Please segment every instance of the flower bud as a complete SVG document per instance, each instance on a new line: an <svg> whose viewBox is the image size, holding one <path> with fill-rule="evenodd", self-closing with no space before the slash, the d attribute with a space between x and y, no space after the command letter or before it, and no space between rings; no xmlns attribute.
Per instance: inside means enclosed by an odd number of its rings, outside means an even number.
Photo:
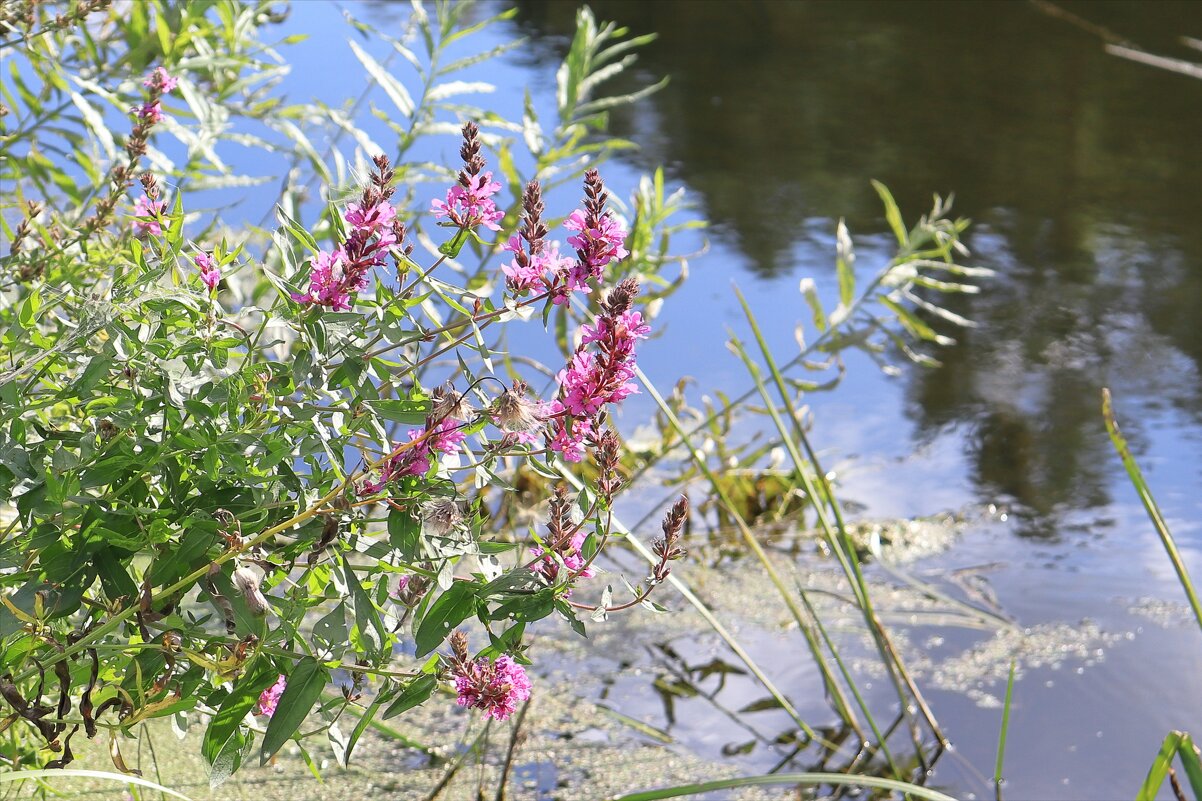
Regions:
<svg viewBox="0 0 1202 801"><path fill-rule="evenodd" d="M245 567L239 567L233 573L233 582L236 588L243 596L251 613L257 616L263 616L268 612L270 607L267 599L260 589L259 584L259 579L255 572Z"/></svg>

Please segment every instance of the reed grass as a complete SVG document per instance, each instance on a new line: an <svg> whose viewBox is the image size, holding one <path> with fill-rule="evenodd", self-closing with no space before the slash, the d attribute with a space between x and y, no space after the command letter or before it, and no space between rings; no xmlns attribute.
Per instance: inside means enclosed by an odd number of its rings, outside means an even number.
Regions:
<svg viewBox="0 0 1202 801"><path fill-rule="evenodd" d="M926 801L955 801L957 800L941 792L910 783L875 777L837 773L776 773L697 783L637 792L611 797L605 801L654 801L726 790L759 786L835 786L852 788L885 790L894 793L900 793Z"/></svg>
<svg viewBox="0 0 1202 801"><path fill-rule="evenodd" d="M1004 703L996 757L994 779L996 801L1002 801L1002 789L1004 781L1003 773L1005 750L1007 742L1015 676L1018 661L1012 658L1010 666Z"/></svg>
<svg viewBox="0 0 1202 801"><path fill-rule="evenodd" d="M33 781L42 782L47 779L60 779L70 777L98 779L111 781L117 784L140 787L186 801L192 801L188 796L139 776L127 774L93 770L62 768L45 770L20 770L0 774L0 784L25 781Z"/></svg>
<svg viewBox="0 0 1202 801"><path fill-rule="evenodd" d="M1122 461L1127 473L1149 516L1159 536L1199 625L1202 630L1202 605L1173 537L1140 469L1133 456L1126 440L1122 434L1115 414L1109 389L1102 388L1102 414L1112 442Z"/></svg>

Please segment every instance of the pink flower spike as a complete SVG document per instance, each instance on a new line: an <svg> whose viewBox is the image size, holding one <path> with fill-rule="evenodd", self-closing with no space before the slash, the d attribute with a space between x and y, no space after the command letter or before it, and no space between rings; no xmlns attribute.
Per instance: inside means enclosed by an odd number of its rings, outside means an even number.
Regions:
<svg viewBox="0 0 1202 801"><path fill-rule="evenodd" d="M345 216L346 220L352 227L369 235L378 234L389 241L385 247L395 244L395 238L391 233L391 226L396 217L396 209L386 202L381 202L373 207L365 208L356 203L348 203Z"/></svg>
<svg viewBox="0 0 1202 801"><path fill-rule="evenodd" d="M165 93L173 91L178 86L178 79L170 75L165 68L159 66L150 72L143 81L143 86L150 88L157 88L160 92Z"/></svg>
<svg viewBox="0 0 1202 801"><path fill-rule="evenodd" d="M492 172L467 177L467 186L457 183L448 190L445 201L435 199L431 204L431 210L436 217L447 217L452 225L465 229L473 229L481 225L495 231L500 230L499 222L504 216L504 212L498 209L491 197L501 189L501 184L492 180Z"/></svg>
<svg viewBox="0 0 1202 801"><path fill-rule="evenodd" d="M486 658L481 658L457 667L455 681L458 694L457 704L468 708L484 710L485 716L501 721L508 719L517 710L517 704L529 699L532 687L524 669L506 654L493 661Z"/></svg>
<svg viewBox="0 0 1202 801"><path fill-rule="evenodd" d="M161 122L164 116L161 105L158 101L155 101L132 108L132 112L142 122L151 125Z"/></svg>
<svg viewBox="0 0 1202 801"><path fill-rule="evenodd" d="M287 679L285 675L279 674L277 681L270 687L262 692L254 711L255 714L264 715L271 717L277 709L278 703L287 685Z"/></svg>
<svg viewBox="0 0 1202 801"><path fill-rule="evenodd" d="M340 247L332 252L320 251L311 259L310 290L304 294L294 294L293 299L303 304L327 306L335 311L345 311L351 308L350 294L366 288L368 281L365 269L357 270L348 270L346 255Z"/></svg>
<svg viewBox="0 0 1202 801"><path fill-rule="evenodd" d="M215 292L222 278L219 267L209 254L202 252L195 257L194 262L199 270L202 282L208 287L211 292Z"/></svg>
<svg viewBox="0 0 1202 801"><path fill-rule="evenodd" d="M132 224L136 233L149 233L155 236L161 236L163 232L161 216L165 208L165 201L152 199L144 195L135 200L134 207L134 213L136 217L145 219L135 219Z"/></svg>

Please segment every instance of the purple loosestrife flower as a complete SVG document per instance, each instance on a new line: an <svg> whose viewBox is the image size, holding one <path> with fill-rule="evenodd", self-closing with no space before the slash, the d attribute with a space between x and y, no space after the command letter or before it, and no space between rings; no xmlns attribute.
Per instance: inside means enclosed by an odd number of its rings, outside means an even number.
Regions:
<svg viewBox="0 0 1202 801"><path fill-rule="evenodd" d="M271 717L277 709L278 703L287 685L287 679L285 675L280 674L277 680L273 685L262 692L255 709L255 714L264 715Z"/></svg>
<svg viewBox="0 0 1202 801"><path fill-rule="evenodd" d="M546 276L567 275L576 263L575 259L561 255L558 241L549 241L541 252L527 255L522 248L520 238L514 235L502 249L515 253L515 257L511 262L502 264L501 269L506 278L507 288L517 297L533 292L539 291L551 285ZM574 288L579 288L579 282L575 282ZM583 289L586 293L589 289L584 285Z"/></svg>
<svg viewBox="0 0 1202 801"><path fill-rule="evenodd" d="M144 86L160 93L165 93L173 91L178 86L178 79L170 75L165 68L160 66L150 72L143 81Z"/></svg>
<svg viewBox="0 0 1202 801"><path fill-rule="evenodd" d="M600 216L591 217L584 211L577 209L564 221L564 227L579 233L568 238L568 243L577 249L580 260L587 268L592 277L600 278L605 267L613 261L625 258L628 254L624 244L627 233L620 223L607 212Z"/></svg>
<svg viewBox="0 0 1202 801"><path fill-rule="evenodd" d="M624 258L629 254L623 244L627 233L620 223L605 208L608 198L603 182L596 170L591 169L586 172L584 181L585 197L582 209L577 209L564 222L565 229L577 232L567 240L576 250L576 259L555 266L553 279L548 287L553 304L562 305L567 303L572 292L589 292L589 279L601 279L606 268L612 261Z"/></svg>
<svg viewBox="0 0 1202 801"><path fill-rule="evenodd" d="M158 199L153 199L146 195L135 199L134 208L135 217L149 219L134 219L133 224L135 233L149 233L155 236L161 236L163 232L161 216L165 208L165 201Z"/></svg>
<svg viewBox="0 0 1202 801"><path fill-rule="evenodd" d="M301 304L323 306L335 311L349 310L352 306L351 295L365 290L370 283L369 274L374 268L383 265L390 248L398 244L398 232L404 229L396 220L396 209L387 202L393 191L389 186L393 173L385 157L379 155L375 160L377 168L359 203L348 203L345 218L351 229L345 240L331 252L321 251L311 261L310 287L306 293L292 295L293 299Z"/></svg>
<svg viewBox="0 0 1202 801"><path fill-rule="evenodd" d="M583 530L577 530L565 545L554 549L560 558L564 567L570 572L582 578L589 578L595 575L595 570L591 565L585 568L585 560L581 553L583 545L587 535ZM548 581L553 583L559 575L560 565L546 548L536 546L529 549L532 555L543 558L531 569L545 577Z"/></svg>
<svg viewBox="0 0 1202 801"><path fill-rule="evenodd" d="M594 432L591 421L587 419L574 419L561 413L563 409L557 409L557 402L553 402L551 406L553 414L560 414L554 419L549 440L549 447L563 456L566 461L573 462L580 462L584 458L587 438Z"/></svg>
<svg viewBox="0 0 1202 801"><path fill-rule="evenodd" d="M388 459L381 468L379 479L373 482L366 482L360 486L358 492L360 496L378 493L393 479L408 476L424 476L430 469L430 457L436 453L449 454L457 452L460 444L467 438L455 421L447 419L441 421L431 429L410 429L408 433L410 443L418 440L430 432L420 443Z"/></svg>
<svg viewBox="0 0 1202 801"><path fill-rule="evenodd" d="M203 283L208 287L211 292L215 292L221 280L221 274L218 266L209 254L202 252L195 257L194 262L200 272L200 276Z"/></svg>
<svg viewBox="0 0 1202 801"><path fill-rule="evenodd" d="M336 311L350 310L351 306L350 293L359 291L367 287L367 279L365 275L351 273L348 269L346 256L341 247L332 252L320 251L311 259L310 287L307 293L292 295L292 299L304 304L327 306Z"/></svg>
<svg viewBox="0 0 1202 801"><path fill-rule="evenodd" d="M635 279L625 279L606 295L595 323L582 326L582 341L565 367L556 376L559 386L558 394L550 409L554 422L548 437L549 446L570 461L578 461L583 458L585 440L592 432L591 422L606 404L614 404L637 392L635 342L647 337L651 329L643 321L641 313L630 309L639 287Z"/></svg>
<svg viewBox="0 0 1202 801"><path fill-rule="evenodd" d="M152 125L159 123L164 117L161 105L157 100L133 107L132 112L143 124Z"/></svg>
<svg viewBox="0 0 1202 801"><path fill-rule="evenodd" d="M466 231L483 225L493 231L500 230L499 222L505 215L490 198L501 190L501 184L492 180L492 172L482 172L485 162L480 153L481 145L478 126L469 121L462 128L463 143L459 152L465 166L458 173L456 185L447 190L446 200L433 200L430 207L435 216L448 218L450 225Z"/></svg>
<svg viewBox="0 0 1202 801"><path fill-rule="evenodd" d="M484 710L484 715L501 721L508 719L516 710L517 704L529 699L532 685L523 668L507 655L502 655L494 661L486 658L458 663L454 668L456 689L458 693L457 703L468 708Z"/></svg>
<svg viewBox="0 0 1202 801"><path fill-rule="evenodd" d="M387 202L381 202L373 206L365 207L360 204L348 203L345 216L346 221L356 230L362 231L369 235L378 234L382 237L392 238L391 228L396 216L396 209Z"/></svg>
<svg viewBox="0 0 1202 801"><path fill-rule="evenodd" d="M465 229L473 229L481 225L491 230L500 230L499 222L504 216L504 212L499 209L491 198L501 189L501 184L492 180L492 172L487 172L480 175L470 177L466 184L458 184L448 189L445 202L437 199L433 200L430 208L436 217L447 217L453 226Z"/></svg>

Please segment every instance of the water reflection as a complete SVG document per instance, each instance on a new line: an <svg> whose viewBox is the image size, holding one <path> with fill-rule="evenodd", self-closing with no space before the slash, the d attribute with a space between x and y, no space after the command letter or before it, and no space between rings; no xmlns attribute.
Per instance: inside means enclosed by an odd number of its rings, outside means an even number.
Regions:
<svg viewBox="0 0 1202 801"><path fill-rule="evenodd" d="M671 86L640 107L615 113L614 130L641 142L640 166L663 163L698 194L719 238L741 251L757 273L768 277L794 269L812 217L840 213L856 231L883 229L879 206L866 181L871 176L889 183L910 214L926 207L929 190L957 191L959 211L974 218L977 259L1002 273L985 294L959 301L957 310L982 324L942 357L944 369L908 373L909 410L921 439L960 424L982 496L1014 499L1030 535L1053 536L1064 512L1105 506L1113 468L1098 411L1098 388L1109 383L1120 398L1199 422L1202 337L1196 311L1202 303L1202 162L1196 155L1202 121L1202 83L1106 56L1097 37L1022 3L850 3L750 2L738 4L669 0L652 3L603 0L592 4L598 15L662 37L643 56L644 75L671 74ZM1152 15L1141 3L1068 4L1069 8L1150 49L1175 54L1177 36L1202 33L1202 4L1159 5ZM574 4L524 0L519 20L547 59L561 57L572 23ZM1139 423L1129 421L1137 447L1142 439Z"/></svg>

